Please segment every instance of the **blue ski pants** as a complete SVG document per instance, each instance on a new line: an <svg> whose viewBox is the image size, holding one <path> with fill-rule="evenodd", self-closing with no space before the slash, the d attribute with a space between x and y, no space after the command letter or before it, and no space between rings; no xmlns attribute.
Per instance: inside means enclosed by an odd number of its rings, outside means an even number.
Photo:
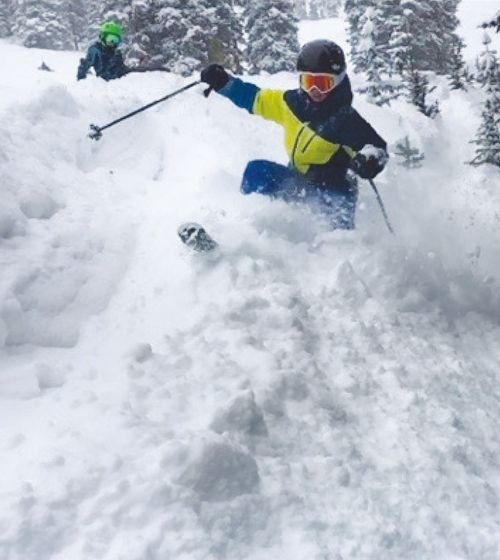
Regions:
<svg viewBox="0 0 500 560"><path fill-rule="evenodd" d="M257 193L284 200L288 202L303 202L317 209L328 218L333 229L355 229L355 214L357 195L355 187L352 191L338 191L332 188L323 187L313 183L289 168L271 161L261 160L255 160L248 163L242 179L241 192L245 194Z"/></svg>

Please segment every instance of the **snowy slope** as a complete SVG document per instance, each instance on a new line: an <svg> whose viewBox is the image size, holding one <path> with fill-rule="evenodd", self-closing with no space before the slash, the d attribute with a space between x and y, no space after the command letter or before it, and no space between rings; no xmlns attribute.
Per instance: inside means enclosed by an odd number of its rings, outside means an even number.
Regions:
<svg viewBox="0 0 500 560"><path fill-rule="evenodd" d="M407 134L426 151L426 167L408 173L393 160L378 182L398 237L389 237L370 188L363 186L356 232L326 232L322 222L305 210L238 193L239 179L246 162L254 157L286 161L278 128L242 113L214 94L207 102L198 89L108 131L99 144L85 138L89 122L103 123L188 82L175 76L131 76L114 83L73 82L78 55L28 50L4 42L0 44L0 73L10 79L0 87L0 154L2 201L0 208L0 432L0 558L7 560L208 560L321 559L498 560L500 547L499 392L500 334L499 171L489 167L474 169L463 163L471 159L483 92L446 93L441 117L431 122L401 101L388 111L356 99L356 106L393 145ZM175 237L178 223L200 220L221 243L221 256L190 255ZM303 24L301 40L344 30L339 20ZM261 84L293 88L294 75L255 78ZM56 72L34 71L43 58Z"/></svg>

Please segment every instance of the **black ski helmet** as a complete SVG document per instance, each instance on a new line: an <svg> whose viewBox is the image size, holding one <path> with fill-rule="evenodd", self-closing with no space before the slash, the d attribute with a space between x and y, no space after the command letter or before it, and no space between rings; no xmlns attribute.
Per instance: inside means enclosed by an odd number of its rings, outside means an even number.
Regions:
<svg viewBox="0 0 500 560"><path fill-rule="evenodd" d="M323 73L334 74L338 75L346 70L346 64L344 52L337 44L332 41L323 39L319 39L307 43L301 48L297 62L297 70L300 72Z"/></svg>

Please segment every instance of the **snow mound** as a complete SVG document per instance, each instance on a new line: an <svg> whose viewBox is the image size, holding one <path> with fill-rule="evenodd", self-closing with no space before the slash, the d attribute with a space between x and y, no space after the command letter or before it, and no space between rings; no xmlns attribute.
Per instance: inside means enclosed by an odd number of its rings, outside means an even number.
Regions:
<svg viewBox="0 0 500 560"><path fill-rule="evenodd" d="M258 467L254 458L243 449L229 441L215 441L204 443L194 456L189 460L189 464L179 478L180 483L190 488L198 495L201 500L210 502L225 501L233 499L244 494L252 493L258 489L259 481Z"/></svg>
<svg viewBox="0 0 500 560"><path fill-rule="evenodd" d="M356 232L329 232L313 211L239 192L240 175L249 159L265 158L286 162L279 129L232 107L216 94L206 100L200 87L106 131L98 144L85 137L91 122L101 125L186 84L176 75L133 75L109 84L93 79L75 83L79 53L43 53L53 72L36 72L42 54L0 42L0 72L11 77L0 99L0 154L2 201L0 214L0 448L2 453L0 557L10 560L73 559L133 560L318 559L498 560L498 482L500 443L497 426L500 319L499 170L469 167L483 92L450 92L438 82L442 113L432 122L401 100L382 110L356 95L356 108L386 137L392 149L405 135L427 155L422 169L404 170L393 156L377 183L397 235L389 236L370 186L362 182ZM221 245L217 258L191 254L177 239L177 225L189 221L200 221ZM268 87L296 87L295 74L248 78ZM341 20L305 24L302 33L343 33Z"/></svg>

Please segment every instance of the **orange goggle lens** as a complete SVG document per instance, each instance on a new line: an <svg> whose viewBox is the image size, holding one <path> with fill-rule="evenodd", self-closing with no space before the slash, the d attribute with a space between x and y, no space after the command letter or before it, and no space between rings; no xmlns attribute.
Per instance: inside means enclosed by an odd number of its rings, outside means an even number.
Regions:
<svg viewBox="0 0 500 560"><path fill-rule="evenodd" d="M322 74L304 73L300 73L300 86L305 92L309 92L314 89L316 89L322 93L327 93L331 91L335 88L335 76L331 74Z"/></svg>

